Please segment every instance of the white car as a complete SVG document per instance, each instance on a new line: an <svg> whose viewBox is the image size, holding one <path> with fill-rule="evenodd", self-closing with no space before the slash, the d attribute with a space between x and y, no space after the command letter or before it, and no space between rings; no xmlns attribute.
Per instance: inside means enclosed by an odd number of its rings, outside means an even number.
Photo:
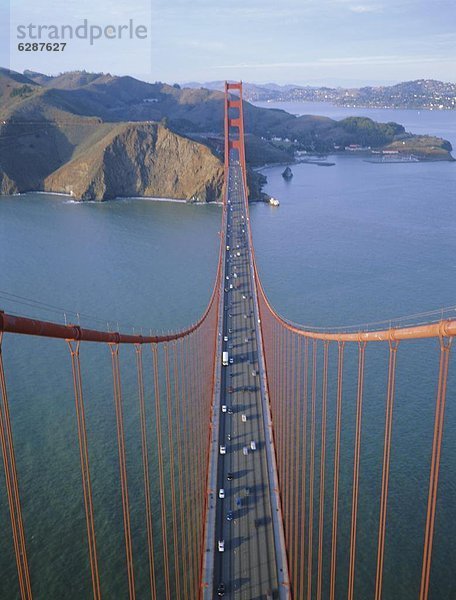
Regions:
<svg viewBox="0 0 456 600"><path fill-rule="evenodd" d="M228 336L224 336L224 341L227 342L228 342Z"/></svg>
<svg viewBox="0 0 456 600"><path fill-rule="evenodd" d="M229 364L233 364L234 363L234 359L232 358L233 357L229 358Z"/></svg>
<svg viewBox="0 0 456 600"><path fill-rule="evenodd" d="M247 416L244 414L242 414L241 417L242 422L246 422L247 420Z"/></svg>
<svg viewBox="0 0 456 600"><path fill-rule="evenodd" d="M224 499L225 497L225 492L224 488L220 488L219 491L219 497L220 499Z"/></svg>
<svg viewBox="0 0 456 600"><path fill-rule="evenodd" d="M222 405L222 408L221 406L222 413L226 413L227 411L227 407L226 405Z"/></svg>
<svg viewBox="0 0 456 600"><path fill-rule="evenodd" d="M221 455L225 455L226 453L226 446L222 445L220 445L220 453Z"/></svg>
<svg viewBox="0 0 456 600"><path fill-rule="evenodd" d="M244 455L248 455L248 448L249 447L245 446L243 448L243 453Z"/></svg>
<svg viewBox="0 0 456 600"><path fill-rule="evenodd" d="M224 540L219 540L218 543L218 551L220 552L224 552Z"/></svg>
<svg viewBox="0 0 456 600"><path fill-rule="evenodd" d="M251 450L256 450L256 445L255 441L252 440L250 443L250 446Z"/></svg>

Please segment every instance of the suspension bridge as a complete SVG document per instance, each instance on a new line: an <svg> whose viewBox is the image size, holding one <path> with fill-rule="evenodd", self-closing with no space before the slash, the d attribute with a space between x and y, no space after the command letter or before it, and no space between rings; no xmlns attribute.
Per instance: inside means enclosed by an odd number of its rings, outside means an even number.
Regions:
<svg viewBox="0 0 456 600"><path fill-rule="evenodd" d="M439 510L449 510L438 498L446 400L451 384L449 370L456 320L428 314L419 323L403 321L364 328L314 329L285 320L272 307L263 288L256 263L249 214L245 156L242 83L225 84L225 183L218 265L212 296L200 320L184 331L163 335L138 335L92 329L0 312L0 439L4 466L0 489L7 502L10 524L4 523L0 534L8 539L16 576L8 586L9 598L73 598L70 580L64 595L37 588L37 559L33 550L33 522L24 518L23 500L30 476L17 466L25 440L17 434L8 393L12 382L4 365L9 339L39 337L67 348L68 372L74 395L75 444L77 448L84 529L74 539L83 558L74 581L84 580L92 598L213 599L221 596L238 600L373 598L442 598L432 587L446 564L434 560ZM93 447L96 433L90 423L90 389L84 379L84 352L90 347L105 347L111 376L101 383L112 390L117 472L115 479L123 539L110 553L123 555L119 587L108 592L105 549L100 542L106 524L97 511L93 473L97 468ZM428 437L420 441L425 459L407 479L427 483L416 487L422 502L397 508L397 472L392 496L395 451L394 416L399 374L401 386L420 385L421 375L413 361L425 345L433 379L428 401L433 415ZM124 430L134 403L138 421L138 453L131 457ZM406 541L404 553L394 554L388 540L413 521L415 535ZM124 380L127 367L136 379L134 398L126 397ZM375 409L376 421L372 443L363 433L369 425L364 413ZM402 351L408 362L406 377L397 373ZM456 596L456 581L449 576L447 597ZM66 522L55 522L55 529L65 535ZM131 524L139 522L143 545L136 540L138 528ZM392 517L391 502L402 521ZM125 365L127 354L135 360ZM367 485L362 477L368 471Z"/></svg>

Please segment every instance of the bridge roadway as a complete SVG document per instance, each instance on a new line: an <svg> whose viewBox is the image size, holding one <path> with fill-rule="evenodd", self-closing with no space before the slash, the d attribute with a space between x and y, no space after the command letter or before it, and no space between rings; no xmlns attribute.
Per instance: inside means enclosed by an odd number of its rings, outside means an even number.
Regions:
<svg viewBox="0 0 456 600"><path fill-rule="evenodd" d="M277 507L277 483L271 458L273 452L271 431L268 427L269 412L264 401L263 364L258 352L260 336L248 233L248 228L241 168L238 161L231 160L228 177L228 197L226 231L225 274L222 306L223 312L220 322L222 338L219 342L219 350L228 352L229 364L225 366L220 365L219 405L214 411L219 411L214 423L218 430L218 445L213 448L211 461L217 462L216 474L212 480L214 487L211 502L215 513L213 562L212 583L212 595L208 589L203 598L219 598L219 584L224 584L225 590L223 597L235 600L270 600L277 598L288 598L288 587L279 584L287 579L285 554L278 525L280 513ZM218 545L220 541L224 541L224 550L219 552ZM225 455L220 452L220 446L227 448ZM220 489L224 490L224 497L220 498ZM282 544L282 553L275 550Z"/></svg>

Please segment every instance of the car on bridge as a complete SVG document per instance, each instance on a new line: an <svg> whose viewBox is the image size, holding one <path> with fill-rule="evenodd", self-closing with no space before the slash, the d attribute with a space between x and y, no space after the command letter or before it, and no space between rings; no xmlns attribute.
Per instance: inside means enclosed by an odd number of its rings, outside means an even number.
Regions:
<svg viewBox="0 0 456 600"><path fill-rule="evenodd" d="M222 597L225 594L226 588L225 584L223 582L218 585L217 592L218 596ZM272 595L271 598L272 600Z"/></svg>
<svg viewBox="0 0 456 600"><path fill-rule="evenodd" d="M225 492L224 488L220 488L219 491L219 497L220 499L224 499L225 497Z"/></svg>
<svg viewBox="0 0 456 600"><path fill-rule="evenodd" d="M220 552L224 552L225 548L224 544L224 540L219 540L218 543L218 551Z"/></svg>
<svg viewBox="0 0 456 600"><path fill-rule="evenodd" d="M221 455L225 455L226 453L226 446L222 445L220 445L220 453Z"/></svg>
<svg viewBox="0 0 456 600"><path fill-rule="evenodd" d="M222 413L226 413L227 411L227 407L226 405L222 405L222 408L221 406Z"/></svg>
<svg viewBox="0 0 456 600"><path fill-rule="evenodd" d="M255 441L252 440L250 443L250 446L251 450L256 450L256 445Z"/></svg>

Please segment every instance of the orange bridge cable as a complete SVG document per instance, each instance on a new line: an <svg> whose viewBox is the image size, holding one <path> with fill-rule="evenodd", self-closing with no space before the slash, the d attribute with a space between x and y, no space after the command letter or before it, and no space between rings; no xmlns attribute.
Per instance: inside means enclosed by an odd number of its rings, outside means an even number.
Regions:
<svg viewBox="0 0 456 600"><path fill-rule="evenodd" d="M290 531L287 545L289 557L293 558L293 544L295 524L295 516L293 510L294 502L295 481L294 477L295 465L294 466L296 442L293 435L293 427L296 420L295 414L296 400L296 351L295 336L291 336L291 387L290 396L288 401L289 425L288 431L289 441L289 482L288 499L289 527ZM291 559L288 564L292 564Z"/></svg>
<svg viewBox="0 0 456 600"><path fill-rule="evenodd" d="M282 350L282 332L280 328L277 328L277 349L278 347L277 356L278 359L277 364L277 391L275 405L275 414L273 415L275 428L274 429L276 445L277 464L279 484L280 486L281 474L281 449L280 444L281 440L280 421L280 403L281 395L282 373L282 363L283 359Z"/></svg>
<svg viewBox="0 0 456 600"><path fill-rule="evenodd" d="M16 560L18 572L19 586L23 598L32 598L31 586L29 573L21 506L17 476L16 464L7 390L2 355L2 334L0 331L0 381L1 393L0 414L0 435L4 462L6 482L13 536L13 543L15 550Z"/></svg>
<svg viewBox="0 0 456 600"><path fill-rule="evenodd" d="M279 414L279 419L280 443L279 447L280 457L280 474L279 472L280 487L283 488L284 472L284 410L285 398L286 376L285 367L286 353L285 330L282 329L281 336L281 351L280 370L281 374L280 391Z"/></svg>
<svg viewBox="0 0 456 600"><path fill-rule="evenodd" d="M179 355L182 343L180 340L173 342L173 362L175 386L175 395L176 427L177 443L178 481L179 515L180 521L179 525L180 531L180 546L182 549L182 574L184 582L187 571L186 562L185 540L184 499L182 453L182 445L183 443L181 429L181 413L180 408L182 400L183 385L180 385L179 364ZM184 584L182 587L184 598L186 594Z"/></svg>
<svg viewBox="0 0 456 600"><path fill-rule="evenodd" d="M189 440L190 444L187 450L191 458L191 473L195 474L190 479L191 513L192 531L191 542L192 564L193 565L192 580L193 586L192 593L196 598L198 568L197 561L197 543L196 514L196 488L198 461L197 463L198 456L195 450L197 441L197 436L194 427L190 426L189 433ZM195 409L195 398L196 400L194 367L195 363L195 342L193 336L190 340L191 344L190 348L189 365L190 376L189 389L188 415L191 415Z"/></svg>
<svg viewBox="0 0 456 600"><path fill-rule="evenodd" d="M13 541L18 573L18 582L22 599L26 597L23 566L21 560L21 554L19 548L19 533L15 516L14 496L12 488L11 475L8 450L7 450L4 419L4 400L7 396L3 389L4 385L4 373L0 372L2 392L2 398L3 404L0 408L0 441L2 448L2 452L5 474L5 479L11 522Z"/></svg>
<svg viewBox="0 0 456 600"><path fill-rule="evenodd" d="M289 528L287 543L288 553L292 548L291 542L292 538L293 519L292 516L292 504L294 488L293 471L294 449L293 447L294 443L292 436L293 410L295 399L295 384L294 380L295 376L295 352L294 335L289 335L289 342L291 354L290 387L286 405L287 409L287 423L288 421L287 429L288 445L287 460L288 478L287 491L287 508Z"/></svg>
<svg viewBox="0 0 456 600"><path fill-rule="evenodd" d="M71 359L76 412L82 484L86 523L87 535L93 594L94 599L97 600L101 598L99 575L98 566L93 504L89 462L86 423L83 397L81 368L80 365L79 342L75 343L69 341L68 343Z"/></svg>
<svg viewBox="0 0 456 600"><path fill-rule="evenodd" d="M187 347L188 341L186 337L182 341L181 363L182 397L182 411L181 413L184 450L183 455L184 464L183 468L184 480L184 487L186 491L185 498L185 514L187 518L185 519L184 544L187 568L187 573L190 575L184 579L185 587L188 588L188 597L191 597L192 593L191 579L192 571L191 533L190 529L191 519L189 519L190 511L189 474L190 471L189 464L187 414L188 414L187 407L188 387L186 375L186 369Z"/></svg>
<svg viewBox="0 0 456 600"><path fill-rule="evenodd" d="M196 475L194 489L194 498L193 502L194 510L195 533L194 538L195 574L195 590L195 596L199 588L199 576L200 570L199 559L200 561L199 550L200 522L200 492L201 470L201 435L200 426L201 422L200 405L200 391L199 368L200 364L199 353L199 330L194 334L192 357L193 355L192 366L193 394L192 413L196 415L196 425L194 429L194 442L192 446L192 450L195 454L196 462Z"/></svg>
<svg viewBox="0 0 456 600"><path fill-rule="evenodd" d="M157 596L155 570L155 561L153 535L153 525L151 505L151 496L149 466L147 432L147 426L145 402L144 385L143 369L142 346L138 344L135 346L138 387L138 391L140 414L141 438L142 459L145 501L146 526L147 534L149 565L149 575L151 594L152 600L157 600Z"/></svg>
<svg viewBox="0 0 456 600"><path fill-rule="evenodd" d="M192 593L196 598L198 569L197 558L197 536L196 521L197 517L196 508L196 487L198 463L198 456L195 450L197 442L197 437L194 427L190 427L190 431L189 440L190 444L187 450L191 459L191 472L196 475L190 478L191 516L191 542L192 564L193 571L192 575L193 589ZM194 412L195 408L196 395L195 390L195 344L193 336L190 338L191 348L189 359L189 368L190 374L189 389L188 416Z"/></svg>
<svg viewBox="0 0 456 600"><path fill-rule="evenodd" d="M322 405L321 426L321 443L320 466L320 481L319 504L319 531L318 554L317 592L317 600L321 600L322 594L323 564L323 544L324 522L325 479L326 442L327 399L328 379L328 364L329 342L325 341L323 344L324 348L323 359Z"/></svg>
<svg viewBox="0 0 456 600"><path fill-rule="evenodd" d="M311 331L304 326L296 325L282 318L274 309L266 296L260 280L255 262L254 264L255 277L259 293L262 297L267 309L278 323L283 327L301 336L323 341L325 340L338 342L341 341L359 343L360 341L365 342L376 342L389 341L390 339L401 340L432 338L438 338L442 336L452 337L456 336L456 319L443 319L439 322L434 322L415 325L407 327L398 327L386 329L381 329L368 331L361 329L357 331L337 331L329 332L316 329Z"/></svg>
<svg viewBox="0 0 456 600"><path fill-rule="evenodd" d="M294 544L293 548L294 562L293 570L294 574L293 579L293 592L298 598L298 578L299 576L298 569L299 528L300 519L304 518L304 513L301 515L299 500L300 484L300 476L302 469L301 459L303 454L301 445L302 441L301 433L302 405L302 396L303 392L302 387L301 366L302 356L302 342L301 338L297 337L297 385L296 396L294 400L295 408L295 425L294 438L296 447L295 452L295 468L294 477L295 483L294 530Z"/></svg>
<svg viewBox="0 0 456 600"><path fill-rule="evenodd" d="M305 533L306 511L306 492L307 470L307 424L308 402L309 357L309 338L304 338L304 355L303 378L302 415L302 461L301 484L301 512L300 555L300 567L299 594L297 598L304 599L305 595Z"/></svg>
<svg viewBox="0 0 456 600"><path fill-rule="evenodd" d="M201 596L204 577L203 566L204 568L204 557L206 534L206 520L209 500L210 482L209 475L212 433L211 427L214 404L214 397L216 384L217 346L217 324L219 313L218 308L214 313L214 321L212 325L213 330L209 332L207 336L208 342L208 347L204 357L213 357L212 360L206 360L206 367L208 382L206 389L211 391L206 394L205 418L207 423L206 440L206 459L204 482L204 506L203 513L204 517L203 532L201 543L201 561L200 584L200 596ZM218 300L215 306L219 306Z"/></svg>
<svg viewBox="0 0 456 600"><path fill-rule="evenodd" d="M359 344L358 371L357 400L354 458L353 479L352 506L350 542L349 568L348 583L348 600L353 600L354 592L355 566L356 554L357 524L358 503L359 487L359 472L360 460L361 438L362 412L364 377L365 355L366 342L362 340Z"/></svg>
<svg viewBox="0 0 456 600"><path fill-rule="evenodd" d="M290 393L290 370L288 366L290 359L289 332L285 330L284 334L285 340L285 358L283 363L284 377L284 389L282 405L283 439L283 466L281 488L282 495L281 502L284 513L285 536L287 548L289 541L289 517L288 508L289 486L289 457L288 412L288 408Z"/></svg>
<svg viewBox="0 0 456 600"><path fill-rule="evenodd" d="M291 372L292 376L290 397L288 402L289 422L289 445L290 449L289 458L289 475L290 485L288 493L289 498L288 509L290 516L290 532L288 545L290 556L293 556L293 548L294 530L296 526L295 516L293 512L294 500L294 495L296 484L294 477L296 453L296 441L293 435L293 430L296 419L295 413L296 405L296 337L293 333L291 337L292 351Z"/></svg>
<svg viewBox="0 0 456 600"><path fill-rule="evenodd" d="M203 394L202 385L204 383L203 374L203 362L201 356L202 341L201 338L201 330L196 331L196 358L195 371L196 391L197 439L198 473L196 491L196 513L197 517L196 524L197 531L196 542L196 555L198 591L199 589L199 579L201 571L201 543L202 533L201 528L203 515L202 514L203 464L203 432L204 426L203 422L202 399Z"/></svg>
<svg viewBox="0 0 456 600"><path fill-rule="evenodd" d="M309 506L308 510L309 514L308 523L308 554L307 591L307 598L310 600L312 589L313 544L313 517L315 466L315 441L316 419L316 395L317 373L317 349L318 341L313 339L312 358L312 371L311 394L311 429L310 452L309 481Z"/></svg>
<svg viewBox="0 0 456 600"><path fill-rule="evenodd" d="M205 441L206 437L205 402L205 396L207 392L206 386L207 382L205 373L206 369L207 343L207 334L205 330L199 330L197 333L197 360L198 402L198 424L199 436L198 434L199 448L200 474L198 481L198 545L197 549L198 579L198 590L200 589L200 585L202 569L202 549L204 525L205 488L206 482L205 474L206 460L206 454Z"/></svg>
<svg viewBox="0 0 456 600"><path fill-rule="evenodd" d="M330 600L335 600L336 578L337 550L338 516L339 477L340 471L340 448L341 430L342 408L343 378L344 354L345 342L338 342L338 359L337 382L336 416L335 433L334 466L333 493L332 526L331 558L330 579Z"/></svg>
<svg viewBox="0 0 456 600"><path fill-rule="evenodd" d="M2 332L0 332L0 442L2 449L6 486L11 522L13 539L18 575L19 588L22 600L32 600L32 595L25 538L20 500L15 456L5 376L2 353Z"/></svg>
<svg viewBox="0 0 456 600"><path fill-rule="evenodd" d="M375 600L382 600L382 592L383 574L387 508L391 445L392 431L393 408L394 402L395 386L396 363L398 342L390 341L389 346L389 358L388 373L387 392L385 412L385 424L382 481L379 522L376 575Z"/></svg>
<svg viewBox="0 0 456 600"><path fill-rule="evenodd" d="M281 354L280 331L277 325L276 330L276 373L275 390L273 408L273 423L275 442L275 449L276 455L278 472L280 469L279 442L280 435L279 428L279 405L280 383L280 368ZM280 480L280 473L277 474Z"/></svg>
<svg viewBox="0 0 456 600"><path fill-rule="evenodd" d="M160 499L163 552L164 573L165 583L165 592L166 600L171 600L168 545L167 532L167 518L166 503L163 449L160 392L158 359L157 344L152 344L153 371L155 404L156 429L158 457L159 471Z"/></svg>
<svg viewBox="0 0 456 600"><path fill-rule="evenodd" d="M277 346L278 342L277 341L276 328L274 324L272 336L273 350L272 361L273 359L273 377L271 381L270 386L272 391L271 398L271 411L274 418L275 412L275 402L277 390L277 362L278 358L277 353Z"/></svg>
<svg viewBox="0 0 456 600"><path fill-rule="evenodd" d="M433 540L440 465L441 447L442 443L446 397L448 374L451 345L452 340L442 336L440 339L440 355L439 372L434 425L433 443L431 461L430 477L427 514L426 520L420 593L420 600L427 600L429 594L430 574L432 559Z"/></svg>
<svg viewBox="0 0 456 600"><path fill-rule="evenodd" d="M167 421L169 450L169 463L171 495L172 521L173 544L175 585L175 597L180 600L181 594L180 578L179 565L180 565L177 523L176 501L175 482L174 442L173 433L174 435L172 412L172 400L169 358L169 348L167 342L164 346L166 386L167 406Z"/></svg>
<svg viewBox="0 0 456 600"><path fill-rule="evenodd" d="M109 344L111 354L112 362L114 397L116 417L117 436L121 490L123 514L126 560L129 594L130 600L135 599L135 588L132 549L131 531L129 507L128 485L127 480L124 425L123 421L122 402L122 396L120 375L119 354L119 344Z"/></svg>

